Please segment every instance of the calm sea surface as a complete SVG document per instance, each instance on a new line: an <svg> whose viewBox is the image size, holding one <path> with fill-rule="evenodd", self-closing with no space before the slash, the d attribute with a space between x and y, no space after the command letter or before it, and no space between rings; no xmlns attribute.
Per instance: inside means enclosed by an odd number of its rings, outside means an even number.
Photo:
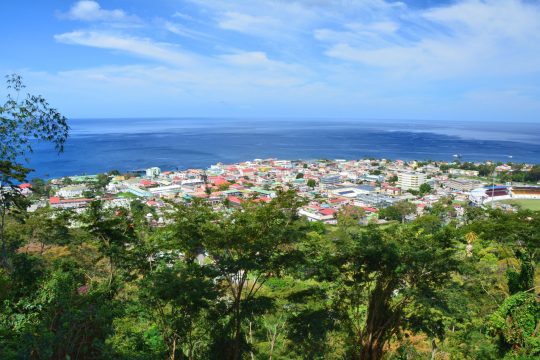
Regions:
<svg viewBox="0 0 540 360"><path fill-rule="evenodd" d="M540 163L540 123L492 123L367 120L343 120L321 119L312 120L232 119L79 119L70 121L71 131L64 153L58 155L48 144L37 144L29 166L36 170L30 177L57 177L80 174L92 174L115 169L125 171L156 166L166 169L202 168L218 162L230 163L259 158L305 159L335 158L350 159L369 157L394 159L451 160L454 154L460 154L463 161L476 161L489 160Z"/></svg>

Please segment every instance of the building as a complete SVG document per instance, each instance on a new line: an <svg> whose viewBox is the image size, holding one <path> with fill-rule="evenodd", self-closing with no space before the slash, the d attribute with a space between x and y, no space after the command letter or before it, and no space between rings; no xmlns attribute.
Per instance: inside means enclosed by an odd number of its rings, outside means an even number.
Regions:
<svg viewBox="0 0 540 360"><path fill-rule="evenodd" d="M465 179L449 179L443 184L447 187L452 190L457 191L470 191L480 186L482 184L478 181L474 181Z"/></svg>
<svg viewBox="0 0 540 360"><path fill-rule="evenodd" d="M152 178L158 177L161 173L161 169L158 167L153 167L146 169L146 176Z"/></svg>
<svg viewBox="0 0 540 360"><path fill-rule="evenodd" d="M366 194L368 194L374 191L374 187L363 185L364 186L350 187L338 188L330 191L333 195L341 197L350 198L354 198L359 195Z"/></svg>
<svg viewBox="0 0 540 360"><path fill-rule="evenodd" d="M419 186L427 182L425 174L416 172L404 172L398 174L398 186L403 190L419 190Z"/></svg>
<svg viewBox="0 0 540 360"><path fill-rule="evenodd" d="M336 185L341 183L341 180L339 175L328 175L330 176L321 177L320 179L320 183L328 186L329 185Z"/></svg>
<svg viewBox="0 0 540 360"><path fill-rule="evenodd" d="M152 193L148 191L144 190L139 187L135 186L131 186L127 188L127 190L128 192L139 197L152 197Z"/></svg>
<svg viewBox="0 0 540 360"><path fill-rule="evenodd" d="M337 224L337 219L336 221L335 215L337 211L332 208L323 208L316 206L307 206L299 210L299 215L306 217L308 221L313 222L317 221L318 222L323 222L329 224Z"/></svg>
<svg viewBox="0 0 540 360"><path fill-rule="evenodd" d="M383 182L385 178L385 176L383 175L365 174L363 175L362 175L360 179L364 181L371 182Z"/></svg>
<svg viewBox="0 0 540 360"><path fill-rule="evenodd" d="M72 185L66 186L58 190L56 194L57 196L65 198L74 198L81 197L85 191L87 191L90 189L85 185L80 184L82 185Z"/></svg>
<svg viewBox="0 0 540 360"><path fill-rule="evenodd" d="M477 177L479 174L479 172L475 170L468 170L451 168L448 171L449 174L455 176L466 176Z"/></svg>

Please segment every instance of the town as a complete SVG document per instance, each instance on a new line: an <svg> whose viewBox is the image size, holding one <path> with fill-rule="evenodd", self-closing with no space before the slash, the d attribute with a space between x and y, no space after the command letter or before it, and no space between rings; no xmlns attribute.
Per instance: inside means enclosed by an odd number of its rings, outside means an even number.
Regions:
<svg viewBox="0 0 540 360"><path fill-rule="evenodd" d="M215 164L206 169L194 169L163 171L157 167L122 174L114 170L106 174L74 176L50 180L47 184L39 179L18 186L32 201L29 211L45 206L82 212L93 200L100 199L105 207L129 207L133 200L137 200L149 207L148 220L157 225L164 223L163 210L169 202L188 202L194 198L205 199L217 212L241 206L244 201L267 202L274 198L278 189L294 189L306 202L299 212L310 221L317 221L336 225L339 212L343 210L353 210L360 223L383 223L389 220L411 221L434 206L445 205L447 218L459 218L463 216L466 206L487 206L515 210L519 207L536 209L540 203L540 188L537 184L538 166L524 164L440 162L431 161L423 162L379 159L298 161L271 159L257 159L235 164ZM399 204L408 204L401 207L401 214L395 214L384 210ZM526 174L516 182L516 174Z"/></svg>

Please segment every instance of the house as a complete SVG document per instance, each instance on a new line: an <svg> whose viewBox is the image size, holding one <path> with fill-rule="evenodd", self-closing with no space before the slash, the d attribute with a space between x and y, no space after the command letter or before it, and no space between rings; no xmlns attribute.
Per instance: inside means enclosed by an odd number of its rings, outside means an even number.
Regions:
<svg viewBox="0 0 540 360"><path fill-rule="evenodd" d="M62 188L57 191L56 194L57 196L65 198L75 198L80 197L82 196L84 192L89 191L89 188L85 185L70 185Z"/></svg>
<svg viewBox="0 0 540 360"><path fill-rule="evenodd" d="M49 200L49 205L54 208L70 209L74 209L86 207L89 203L93 201L94 199L83 198L71 199L61 199L58 197L50 197Z"/></svg>
<svg viewBox="0 0 540 360"><path fill-rule="evenodd" d="M250 190L255 193L258 194L259 197L267 197L271 199L276 197L276 191L266 190L259 188L253 187L255 188L251 188Z"/></svg>
<svg viewBox="0 0 540 360"><path fill-rule="evenodd" d="M240 207L242 203L244 201L236 196L229 195L231 196L227 196L227 198L226 198L228 201L232 206L235 206Z"/></svg>
<svg viewBox="0 0 540 360"><path fill-rule="evenodd" d="M23 183L18 186L20 190L20 193L25 196L30 195L32 192L32 185L29 183Z"/></svg>
<svg viewBox="0 0 540 360"><path fill-rule="evenodd" d="M323 222L329 224L337 224L335 217L336 210L331 208L323 208L316 206L307 206L299 209L299 215L306 217L308 221L313 222L318 221Z"/></svg>

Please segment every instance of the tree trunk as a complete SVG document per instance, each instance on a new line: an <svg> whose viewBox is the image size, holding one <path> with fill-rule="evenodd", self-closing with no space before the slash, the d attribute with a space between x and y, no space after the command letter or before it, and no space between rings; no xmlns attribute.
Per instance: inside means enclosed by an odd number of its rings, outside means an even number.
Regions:
<svg viewBox="0 0 540 360"><path fill-rule="evenodd" d="M171 354L170 356L170 360L175 360L176 346L176 336L173 336L173 341Z"/></svg>
<svg viewBox="0 0 540 360"><path fill-rule="evenodd" d="M435 357L438 350L435 337L431 341L431 360L435 360Z"/></svg>
<svg viewBox="0 0 540 360"><path fill-rule="evenodd" d="M377 283L369 299L365 330L361 341L360 360L378 360L382 358L383 354L383 349L387 339L390 337L390 333L395 326L399 318L395 312L397 310L392 310L389 304L394 287L392 281L385 281L381 278Z"/></svg>
<svg viewBox="0 0 540 360"><path fill-rule="evenodd" d="M3 268L7 270L8 268L7 252L7 248L4 231L5 225L6 206L5 206L3 198L4 195L0 187L0 197L2 197L2 199L0 199L2 202L0 212L1 210L0 219L0 230L1 252L1 260L0 264Z"/></svg>
<svg viewBox="0 0 540 360"><path fill-rule="evenodd" d="M242 338L241 337L241 330L240 307L240 299L238 299L235 305L234 313L235 317L234 324L234 334L232 354L232 360L239 360L240 358L240 346Z"/></svg>
<svg viewBox="0 0 540 360"><path fill-rule="evenodd" d="M370 336L368 340L363 343L362 348L360 354L360 360L378 360L382 358L383 351L382 350L382 345L378 339Z"/></svg>
<svg viewBox="0 0 540 360"><path fill-rule="evenodd" d="M278 328L279 325L276 325L276 326L273 333L271 331L270 334L271 334L270 339L271 339L270 344L269 360L272 360L273 356L273 353L276 341L277 340Z"/></svg>
<svg viewBox="0 0 540 360"><path fill-rule="evenodd" d="M249 340L252 347L253 345L253 338L252 327L252 323L250 320L249 325ZM250 351L251 359L254 360L255 360L254 354L252 350Z"/></svg>

